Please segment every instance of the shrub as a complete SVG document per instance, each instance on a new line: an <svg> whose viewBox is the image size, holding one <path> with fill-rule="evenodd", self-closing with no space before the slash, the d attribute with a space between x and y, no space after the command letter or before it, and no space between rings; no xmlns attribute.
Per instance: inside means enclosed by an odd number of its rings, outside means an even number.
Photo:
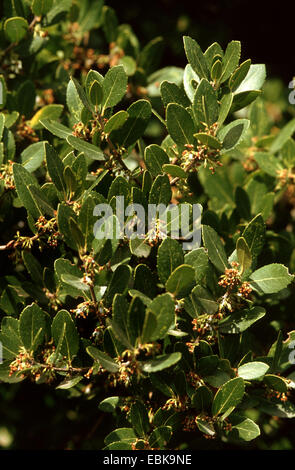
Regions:
<svg viewBox="0 0 295 470"><path fill-rule="evenodd" d="M231 41L224 51L216 41L204 53L194 38L183 37L188 66L158 68L164 40L157 38L142 48L129 25L119 25L116 14L100 0L73 3L69 0L22 1L6 5L0 39L2 55L0 134L1 190L0 198L3 269L1 275L1 342L4 362L0 365L0 380L11 384L27 380L64 390L84 401L90 389L94 408L111 415L113 431L105 437L105 449L154 449L203 448L199 436L231 443L248 442L260 436L259 422L264 425L274 417L295 418L295 407L290 398L294 386L293 358L294 332L290 330L294 297L291 289L295 242L292 232L294 203L295 119L277 129L260 92L265 79L265 65L251 63L250 59L240 63L241 42ZM148 218L148 204L168 206L174 204L166 223L162 218L168 214L159 207L144 237L129 236L140 225L133 213L140 204ZM200 244L173 237L173 222L179 221L179 207L187 209L189 216L187 231L203 237ZM99 217L108 205L112 215ZM202 208L201 227L195 216ZM126 230L119 239L114 230Z"/></svg>

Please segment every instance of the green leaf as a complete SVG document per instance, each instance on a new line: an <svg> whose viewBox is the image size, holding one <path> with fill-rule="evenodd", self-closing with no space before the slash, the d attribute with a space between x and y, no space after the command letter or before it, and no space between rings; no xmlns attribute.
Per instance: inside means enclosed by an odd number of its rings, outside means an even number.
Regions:
<svg viewBox="0 0 295 470"><path fill-rule="evenodd" d="M180 166L176 165L168 164L164 164L162 167L163 172L172 176L173 177L183 178L187 178L187 174Z"/></svg>
<svg viewBox="0 0 295 470"><path fill-rule="evenodd" d="M37 16L41 16L46 14L49 12L53 5L53 0L33 0L31 8L32 8L32 12Z"/></svg>
<svg viewBox="0 0 295 470"><path fill-rule="evenodd" d="M147 244L147 243L145 239L137 238L132 238L129 243L129 245L131 253L140 258L143 257L143 258L147 258L150 254L151 250L151 246Z"/></svg>
<svg viewBox="0 0 295 470"><path fill-rule="evenodd" d="M264 308L260 307L254 307L242 310L230 315L223 320L219 322L219 328L222 333L234 334L238 334L244 331L250 327L254 323L262 318L266 313Z"/></svg>
<svg viewBox="0 0 295 470"><path fill-rule="evenodd" d="M21 17L13 17L7 19L4 24L4 30L7 37L12 43L17 42L18 42L26 36L28 29L28 24L27 20Z"/></svg>
<svg viewBox="0 0 295 470"><path fill-rule="evenodd" d="M136 402L132 404L129 415L131 420L132 425L136 432L138 436L143 437L147 434L150 428L148 414L145 406L142 402L138 401L136 401Z"/></svg>
<svg viewBox="0 0 295 470"><path fill-rule="evenodd" d="M43 343L45 335L46 325L45 314L41 308L36 304L32 304L23 310L20 316L19 323L19 328L20 334L24 347L29 351L35 351Z"/></svg>
<svg viewBox="0 0 295 470"><path fill-rule="evenodd" d="M219 306L209 291L203 287L199 285L192 290L191 297L193 303L195 307L199 306L204 313L211 314L215 314L217 311Z"/></svg>
<svg viewBox="0 0 295 470"><path fill-rule="evenodd" d="M151 448L162 449L166 446L170 439L172 435L172 428L169 426L162 426L155 428L152 432L149 438L149 444Z"/></svg>
<svg viewBox="0 0 295 470"><path fill-rule="evenodd" d="M229 87L232 92L235 92L237 89L241 84L246 77L249 71L251 63L251 59L248 59L239 66L232 75L229 81Z"/></svg>
<svg viewBox="0 0 295 470"><path fill-rule="evenodd" d="M144 323L145 315L145 305L139 297L133 297L128 310L127 317L127 328L129 333L129 337L132 345L136 345L138 338L141 338Z"/></svg>
<svg viewBox="0 0 295 470"><path fill-rule="evenodd" d="M260 430L259 426L250 419L248 418L241 417L237 419L236 419L232 422L232 426L231 431L229 434L229 436L238 434L239 439L240 439L247 442L252 440L256 438L260 435Z"/></svg>
<svg viewBox="0 0 295 470"><path fill-rule="evenodd" d="M59 204L58 207L57 219L59 232L61 233L64 238L65 243L71 248L74 250L77 250L77 245L74 239L73 238L69 223L70 218L75 218L75 214L73 210L67 205L63 204Z"/></svg>
<svg viewBox="0 0 295 470"><path fill-rule="evenodd" d="M118 442L114 442L108 445L103 449L102 450L118 451L119 450L132 450L132 447L130 442L126 441L116 441Z"/></svg>
<svg viewBox="0 0 295 470"><path fill-rule="evenodd" d="M169 179L167 175L158 175L154 181L150 192L149 199L149 204L157 204L155 205L162 204L167 205L171 202L172 193Z"/></svg>
<svg viewBox="0 0 295 470"><path fill-rule="evenodd" d="M192 396L191 401L193 408L196 409L197 413L207 412L210 410L212 403L213 399L213 395L211 391L207 386L201 385Z"/></svg>
<svg viewBox="0 0 295 470"><path fill-rule="evenodd" d="M195 134L194 135L194 136L199 142L200 143L214 149L221 149L222 145L220 141L216 138L215 137L205 133L200 132Z"/></svg>
<svg viewBox="0 0 295 470"><path fill-rule="evenodd" d="M46 196L42 190L38 187L34 185L29 185L28 187L28 191L30 194L34 202L40 213L49 215L50 217L54 217L55 216L55 212L54 210L47 199Z"/></svg>
<svg viewBox="0 0 295 470"><path fill-rule="evenodd" d="M239 262L241 268L240 269L241 274L243 274L246 270L250 268L252 264L252 258L250 250L245 238L241 237L239 237L237 241L236 247L237 253L238 262Z"/></svg>
<svg viewBox="0 0 295 470"><path fill-rule="evenodd" d="M126 121L128 119L129 115L127 111L122 110L120 111L119 111L110 118L107 122L104 127L104 133L109 134L113 131L117 129L121 128Z"/></svg>
<svg viewBox="0 0 295 470"><path fill-rule="evenodd" d="M204 419L197 418L196 421L197 426L200 431L205 434L209 436L213 436L216 434L214 428L214 426L212 422L203 420Z"/></svg>
<svg viewBox="0 0 295 470"><path fill-rule="evenodd" d="M290 419L295 417L295 405L291 402L290 401L286 402L266 400L267 399L260 398L259 406L257 404L256 408L270 416L276 416L282 418L288 418Z"/></svg>
<svg viewBox="0 0 295 470"><path fill-rule="evenodd" d="M245 136L245 134L249 127L250 121L247 119L238 119L225 126L218 132L217 136L222 142L222 149L221 154L225 153L235 147L242 141Z"/></svg>
<svg viewBox="0 0 295 470"><path fill-rule="evenodd" d="M199 84L197 88L194 96L192 109L195 119L199 126L202 123L206 123L209 127L216 122L218 118L219 112L219 107L216 94L213 88L210 83L206 79L202 79Z"/></svg>
<svg viewBox="0 0 295 470"><path fill-rule="evenodd" d="M260 253L263 247L265 238L265 225L262 216L259 214L255 216L245 228L242 234L242 236L246 241L248 245L253 258L256 258Z"/></svg>
<svg viewBox="0 0 295 470"><path fill-rule="evenodd" d="M64 356L70 361L71 361L78 351L79 347L79 335L76 328L73 320L70 314L65 310L60 310L56 315L53 320L52 325L52 335L54 342L56 346L56 356L58 353Z"/></svg>
<svg viewBox="0 0 295 470"><path fill-rule="evenodd" d="M203 224L202 229L203 239L205 247L208 251L208 255L210 260L218 270L218 271L223 272L229 267L226 254L220 238L212 227Z"/></svg>
<svg viewBox="0 0 295 470"><path fill-rule="evenodd" d="M117 176L113 181L108 192L108 201L111 201L112 198L118 196L124 196L125 200L125 204L127 200L128 201L130 193L130 187L128 181L122 176Z"/></svg>
<svg viewBox="0 0 295 470"><path fill-rule="evenodd" d="M72 130L60 123L56 121L49 119L43 119L39 121L41 125L54 135L60 138L65 139L70 135L72 135ZM36 145L38 144L34 144L32 145Z"/></svg>
<svg viewBox="0 0 295 470"><path fill-rule="evenodd" d="M227 117L230 111L232 105L233 99L233 93L228 93L223 96L220 102L219 116L217 122L219 128L223 124Z"/></svg>
<svg viewBox="0 0 295 470"><path fill-rule="evenodd" d="M109 397L101 401L98 408L102 411L105 412L113 413L116 409L122 402L122 398L118 396L112 396L114 397Z"/></svg>
<svg viewBox="0 0 295 470"><path fill-rule="evenodd" d="M238 376L243 378L245 380L253 380L258 379L263 376L264 376L267 371L268 371L269 367L268 365L262 362L250 362L244 364L239 367L238 368Z"/></svg>
<svg viewBox="0 0 295 470"><path fill-rule="evenodd" d="M30 121L30 126L34 129L42 129L42 125L41 120L45 120L48 119L53 120L57 120L60 116L63 110L63 105L55 104L51 104L43 107L35 113L35 114Z"/></svg>
<svg viewBox="0 0 295 470"><path fill-rule="evenodd" d="M3 317L1 327L0 340L2 345L3 359L13 359L20 353L20 349L23 345L20 335L19 328L19 320L11 317Z"/></svg>
<svg viewBox="0 0 295 470"><path fill-rule="evenodd" d="M219 43L215 42L208 47L204 54L208 66L210 70L214 62L215 57L218 56L223 57L223 51Z"/></svg>
<svg viewBox="0 0 295 470"><path fill-rule="evenodd" d="M91 251L92 242L94 239L94 230L93 232L94 225L97 219L93 214L94 209L97 203L92 196L88 196L83 202L78 218L78 222L83 234L85 238L85 245L87 251Z"/></svg>
<svg viewBox="0 0 295 470"><path fill-rule="evenodd" d="M75 121L78 122L81 120L81 115L83 107L83 103L79 95L73 80L69 80L67 87L66 96L66 100L68 108Z"/></svg>
<svg viewBox="0 0 295 470"><path fill-rule="evenodd" d="M66 187L63 175L64 173L64 167L63 163L54 149L51 145L46 142L44 144L44 151L45 153L48 172L57 190L66 194Z"/></svg>
<svg viewBox="0 0 295 470"><path fill-rule="evenodd" d="M207 271L208 265L209 259L208 261L208 256L204 249L205 248L200 248L193 250L185 255L184 258L184 263L192 266L195 270L195 279L197 283L201 281L203 278Z"/></svg>
<svg viewBox="0 0 295 470"><path fill-rule="evenodd" d="M43 142L37 142L25 148L21 154L21 160L25 169L31 173L33 172L41 166L44 160L45 153L44 144Z"/></svg>
<svg viewBox="0 0 295 470"><path fill-rule="evenodd" d="M152 110L150 102L146 100L142 99L131 104L127 110L129 116L121 128L112 132L110 137L112 142L117 142L121 145L127 148L137 141L143 134L147 126L151 116Z"/></svg>
<svg viewBox="0 0 295 470"><path fill-rule="evenodd" d="M273 390L277 391L280 393L286 393L288 390L288 382L283 378L282 377L271 374L266 374L264 377L263 381L267 386Z"/></svg>
<svg viewBox="0 0 295 470"><path fill-rule="evenodd" d="M22 203L27 210L34 218L38 218L42 213L34 200L28 186L33 185L37 186L37 183L34 177L21 165L17 163L14 163L13 168L13 174L17 192L20 199L21 199Z"/></svg>
<svg viewBox="0 0 295 470"><path fill-rule="evenodd" d="M178 144L183 145L188 144L192 144L193 140L193 135L195 130L193 121L190 115L186 109L182 106L178 104L172 103L167 105L166 113L167 129L173 140Z"/></svg>
<svg viewBox="0 0 295 470"><path fill-rule="evenodd" d="M269 294L276 293L287 287L291 283L295 276L289 275L288 268L280 264L273 263L269 265L264 266L253 272L250 277L252 287L259 292Z"/></svg>
<svg viewBox="0 0 295 470"><path fill-rule="evenodd" d="M246 91L236 94L234 94L233 101L230 111L233 113L241 109L243 109L252 103L258 97L262 94L261 90L249 90L251 91Z"/></svg>
<svg viewBox="0 0 295 470"><path fill-rule="evenodd" d="M183 251L179 243L175 240L170 238L166 238L161 244L158 250L157 259L157 268L159 279L165 284L171 274L179 265L183 264Z"/></svg>
<svg viewBox="0 0 295 470"><path fill-rule="evenodd" d="M252 64L245 78L239 86L235 91L235 94L238 94L252 90L259 91L261 88L264 83L266 76L266 68L264 64Z"/></svg>
<svg viewBox="0 0 295 470"><path fill-rule="evenodd" d="M166 81L162 81L161 86L160 85L161 97L165 108L170 103L175 103L180 105L186 108L190 105L190 102L185 93L183 89L179 87L176 83Z"/></svg>
<svg viewBox="0 0 295 470"><path fill-rule="evenodd" d="M33 281L37 284L41 286L43 285L43 279L42 268L38 260L33 256L31 252L27 251L23 251L22 254L22 258L27 269L31 276Z"/></svg>
<svg viewBox="0 0 295 470"><path fill-rule="evenodd" d="M183 298L189 294L195 284L195 271L190 265L182 265L177 267L171 274L166 283L166 288L174 297L179 299Z"/></svg>
<svg viewBox="0 0 295 470"><path fill-rule="evenodd" d="M187 58L192 68L195 72L200 78L210 79L209 71L207 65L206 60L202 51L200 47L197 42L188 36L184 36L183 41L184 39L184 47Z"/></svg>
<svg viewBox="0 0 295 470"><path fill-rule="evenodd" d="M88 353L95 361L99 362L102 367L108 371L112 373L115 373L119 371L119 365L110 357L105 353L101 351L93 346L88 346L86 349Z"/></svg>
<svg viewBox="0 0 295 470"><path fill-rule="evenodd" d="M174 353L163 355L157 356L156 358L142 363L142 370L147 373L152 373L160 371L170 367L174 365L181 360L181 353L179 352L174 352Z"/></svg>
<svg viewBox="0 0 295 470"><path fill-rule="evenodd" d="M104 441L106 445L109 445L116 442L124 442L132 444L132 443L136 441L137 437L133 429L134 428L118 428L113 431L109 434L107 435Z"/></svg>
<svg viewBox="0 0 295 470"><path fill-rule="evenodd" d="M187 64L184 71L183 78L183 85L187 96L192 103L194 96L197 87L200 80L199 76L194 72L190 64Z"/></svg>
<svg viewBox="0 0 295 470"><path fill-rule="evenodd" d="M96 107L101 103L103 96L103 90L101 84L96 80L92 82L89 92L89 98L92 104Z"/></svg>
<svg viewBox="0 0 295 470"><path fill-rule="evenodd" d="M168 331L174 323L175 315L175 308L174 303L171 296L167 293L156 296L152 301L149 306L149 310L154 313L156 321L156 329L150 338L150 341L155 341L159 339L163 339Z"/></svg>
<svg viewBox="0 0 295 470"><path fill-rule="evenodd" d="M240 41L231 41L226 48L222 63L223 70L220 82L222 83L226 81L235 70L239 63L241 52L241 45Z"/></svg>
<svg viewBox="0 0 295 470"><path fill-rule="evenodd" d="M274 153L275 153L282 148L295 131L295 118L294 118L288 122L280 131L270 147L270 151Z"/></svg>
<svg viewBox="0 0 295 470"><path fill-rule="evenodd" d="M102 103L103 107L102 114L104 114L104 110L110 107L112 107L119 103L120 100L122 99L126 92L127 86L127 75L122 65L118 65L109 69L104 79L102 84L103 94L103 98Z"/></svg>
<svg viewBox="0 0 295 470"><path fill-rule="evenodd" d="M68 390L78 384L83 378L84 377L80 375L75 377L66 379L57 386L56 389Z"/></svg>
<svg viewBox="0 0 295 470"><path fill-rule="evenodd" d="M213 63L210 74L212 79L215 82L219 82L217 81L221 78L222 72L222 64L221 60L217 60Z"/></svg>
<svg viewBox="0 0 295 470"><path fill-rule="evenodd" d="M131 268L126 265L119 265L114 272L110 282L105 293L104 297L106 305L111 305L113 298L116 293L120 293L122 294L126 292L131 274Z"/></svg>
<svg viewBox="0 0 295 470"><path fill-rule="evenodd" d="M155 144L151 144L145 148L145 152L144 157L146 165L147 168L154 177L162 173L162 166L169 163L169 158L166 152L160 146Z"/></svg>
<svg viewBox="0 0 295 470"><path fill-rule="evenodd" d="M90 158L94 160L105 160L104 154L102 150L98 147L92 144L72 135L67 136L67 141L72 147L80 152L83 152L85 156Z"/></svg>
<svg viewBox="0 0 295 470"><path fill-rule="evenodd" d="M226 412L230 407L235 407L239 404L243 397L245 389L244 382L242 378L238 377L233 379L232 379L227 382L219 389L214 398L212 406L212 412L213 416L216 416Z"/></svg>
<svg viewBox="0 0 295 470"><path fill-rule="evenodd" d="M281 161L273 155L269 153L265 152L254 152L254 157L257 162L259 166L263 171L271 176L278 178L278 172L283 169L283 165Z"/></svg>
<svg viewBox="0 0 295 470"><path fill-rule="evenodd" d="M85 239L83 234L78 224L74 218L70 217L68 223L69 221L69 229L76 244L79 251L84 249L85 244Z"/></svg>

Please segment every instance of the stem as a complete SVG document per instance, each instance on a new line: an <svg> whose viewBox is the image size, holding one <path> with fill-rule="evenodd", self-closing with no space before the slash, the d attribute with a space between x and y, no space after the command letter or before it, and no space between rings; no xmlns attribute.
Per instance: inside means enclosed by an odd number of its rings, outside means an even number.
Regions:
<svg viewBox="0 0 295 470"><path fill-rule="evenodd" d="M162 124L166 127L166 123L164 119L160 116L156 110L152 109L152 113L157 117Z"/></svg>
<svg viewBox="0 0 295 470"><path fill-rule="evenodd" d="M98 312L98 303L94 289L93 285L92 284L88 287L90 288L90 292L92 300L94 303L96 312Z"/></svg>

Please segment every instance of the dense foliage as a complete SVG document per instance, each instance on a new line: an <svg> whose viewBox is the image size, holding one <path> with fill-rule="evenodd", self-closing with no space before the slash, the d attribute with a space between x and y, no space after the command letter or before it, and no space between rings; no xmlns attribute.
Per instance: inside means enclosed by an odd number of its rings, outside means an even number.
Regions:
<svg viewBox="0 0 295 470"><path fill-rule="evenodd" d="M216 42L203 52L195 39L184 36L184 50L188 63L184 69L173 66L159 68L164 44L159 36L142 48L129 25L119 24L115 11L100 0L73 2L69 0L21 0L5 3L0 34L1 55L0 154L1 293L0 302L2 361L0 371L4 397L9 387L22 387L26 380L81 402L89 401L87 412L98 416L101 438L106 449L202 449L208 442L243 444L282 427L282 418L295 418L294 332L292 328L294 293L292 286L295 261L294 217L295 195L295 140L295 118L278 124L276 109L261 92L266 76L265 66L241 60L241 42L234 40L224 49ZM192 217L194 204L202 205L202 244L196 248L184 251L180 240L164 236L160 214L146 238L96 238L93 230L98 219L95 206L108 203L115 212L110 221L121 224L115 197L124 196L125 208L129 204L186 204ZM123 223L130 226L130 214Z"/></svg>

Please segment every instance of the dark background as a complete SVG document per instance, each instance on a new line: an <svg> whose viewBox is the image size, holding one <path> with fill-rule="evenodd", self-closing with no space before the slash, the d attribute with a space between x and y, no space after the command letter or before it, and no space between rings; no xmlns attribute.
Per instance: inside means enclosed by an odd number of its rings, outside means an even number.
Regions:
<svg viewBox="0 0 295 470"><path fill-rule="evenodd" d="M268 76L276 76L288 83L295 73L294 58L295 30L295 9L293 1L273 1L219 0L200 1L178 0L150 0L146 1L132 0L125 1L109 0L104 2L116 10L120 23L130 23L143 45L156 36L162 35L165 39L166 47L162 65L173 65L184 66L186 62L183 50L182 35L190 35L199 42L204 51L212 42L218 41L224 49L230 40L240 40L242 44L242 59L251 58L253 63L266 63Z"/></svg>
<svg viewBox="0 0 295 470"><path fill-rule="evenodd" d="M187 61L184 54L182 36L189 35L196 39L204 51L213 41L218 41L224 49L229 41L234 39L242 41L242 61L251 58L253 63L266 63L268 77L279 77L287 85L295 74L294 54L295 32L295 19L293 1L268 2L262 1L251 2L244 0L196 1L176 0L107 0L104 2L115 9L120 23L127 23L131 24L142 45L157 36L163 36L165 43L165 49L160 66L173 65L184 67ZM74 397L70 398L62 391L53 391L51 387L46 385L38 387L33 383L27 381L13 387L7 384L1 384L0 395L0 426L7 426L14 437L13 449L28 449L101 448L103 444L102 439L112 428L112 423L108 416L102 416L98 411L99 398L94 406L92 400L81 401ZM265 436L260 448L270 448L272 444L287 435L293 442L292 424L286 419L275 435ZM243 448L256 449L256 443L250 443ZM202 439L200 446L204 449L210 443ZM221 447L221 443L214 443L213 448Z"/></svg>

